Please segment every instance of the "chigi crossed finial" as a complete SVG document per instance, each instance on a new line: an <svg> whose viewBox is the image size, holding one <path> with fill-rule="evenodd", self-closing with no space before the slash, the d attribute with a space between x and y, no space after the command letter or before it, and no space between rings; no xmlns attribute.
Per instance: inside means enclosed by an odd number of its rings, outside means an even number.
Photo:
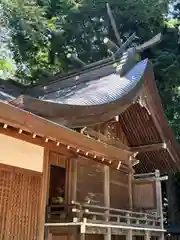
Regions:
<svg viewBox="0 0 180 240"><path fill-rule="evenodd" d="M133 41L137 38L138 38L134 32L124 43L121 38L119 33L110 7L108 3L106 5L107 9L107 13L113 30L116 38L117 43L113 42L113 41L106 37L104 40L104 44L105 44L112 54L110 58L108 58L109 61L112 60L118 61L119 63L117 68L116 71L121 77L125 75L128 71L130 71L133 66L139 61L140 57L139 53L140 53L147 49L152 47L160 42L162 38L162 34L160 33L158 34L153 38L143 44L134 47L130 47ZM82 68L93 65L94 66L100 64L102 64L107 61L107 59L88 65L77 57L75 54L71 54L69 52L67 55L68 58L76 68Z"/></svg>

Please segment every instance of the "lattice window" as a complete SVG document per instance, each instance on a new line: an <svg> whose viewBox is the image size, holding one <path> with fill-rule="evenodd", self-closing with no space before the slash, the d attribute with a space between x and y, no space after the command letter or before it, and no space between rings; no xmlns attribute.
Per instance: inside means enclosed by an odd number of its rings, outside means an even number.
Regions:
<svg viewBox="0 0 180 240"><path fill-rule="evenodd" d="M3 240L19 240L23 239L30 240L37 240L38 238L39 212L40 206L40 196L41 180L41 176L27 170L22 171L17 168L12 168L8 171L0 169L0 218L3 218L0 222L0 232L4 234Z"/></svg>
<svg viewBox="0 0 180 240"><path fill-rule="evenodd" d="M3 240L3 237L5 237L6 229L7 220L8 204L10 198L11 182L11 172L3 168L1 169L0 167L0 233Z"/></svg>

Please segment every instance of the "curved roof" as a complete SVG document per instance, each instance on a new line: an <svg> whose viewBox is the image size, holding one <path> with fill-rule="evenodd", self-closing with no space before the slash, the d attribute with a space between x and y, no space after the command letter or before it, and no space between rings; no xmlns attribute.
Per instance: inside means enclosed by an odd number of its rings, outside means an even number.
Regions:
<svg viewBox="0 0 180 240"><path fill-rule="evenodd" d="M105 104L109 104L118 100L124 97L129 94L129 92L133 90L136 86L142 79L144 73L147 66L147 59L142 61L136 65L123 77L120 78L119 74L113 73L107 76L102 77L97 79L93 79L93 74L92 77L92 81L84 82L68 87L62 89L60 88L53 92L47 93L40 99L57 103L64 104L82 106L96 106Z"/></svg>
<svg viewBox="0 0 180 240"><path fill-rule="evenodd" d="M115 71L115 69L112 65L110 74L106 76L106 72L101 73L101 77L91 75L91 81L80 81L76 84L69 86L62 87L61 84L55 89L50 92L46 92L37 99L29 96L23 95L16 99L11 101L11 103L36 114L47 118L65 126L74 128L87 126L107 121L114 116L119 114L129 107L129 106L137 97L143 85L144 79L143 77L148 67L148 61L147 59L140 62L131 69L124 77L120 77ZM81 75L77 78L80 79Z"/></svg>
<svg viewBox="0 0 180 240"><path fill-rule="evenodd" d="M127 138L130 151L138 152L137 158L141 161L136 167L136 172L148 172L153 171L157 168L163 173L170 171L176 171L180 169L180 153L179 146L171 130L168 126L168 122L165 116L159 95L156 86L152 66L147 59L137 64L122 78L115 73L115 69L111 64L87 71L82 71L72 76L69 76L65 79L49 83L47 85L31 88L26 91L19 86L14 86L8 83L0 85L0 99L18 107L41 117L48 119L53 123L73 128L82 127L108 121L119 114L119 124L122 128ZM143 100L138 102L139 97Z"/></svg>

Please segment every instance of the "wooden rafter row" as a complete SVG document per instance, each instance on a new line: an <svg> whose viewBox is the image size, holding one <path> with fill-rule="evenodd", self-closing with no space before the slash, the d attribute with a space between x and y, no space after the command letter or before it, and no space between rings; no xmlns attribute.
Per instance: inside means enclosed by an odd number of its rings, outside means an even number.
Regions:
<svg viewBox="0 0 180 240"><path fill-rule="evenodd" d="M151 144L138 146L134 147L130 147L130 151L135 152L140 152L138 153L143 152L147 152L154 151L162 149L166 149L167 148L167 144L165 143L154 143L156 144Z"/></svg>
<svg viewBox="0 0 180 240"><path fill-rule="evenodd" d="M175 163L177 162L175 156L178 157L175 155L177 155L173 148L172 147L170 143L171 142L166 142L168 143L159 143L153 144L143 145L129 148L131 149L129 150L135 153L147 152L151 152L156 151L163 149L166 149L169 154L171 158Z"/></svg>
<svg viewBox="0 0 180 240"><path fill-rule="evenodd" d="M128 165L120 161L112 160L107 159L107 157L100 155L96 155L92 152L88 152L82 149L76 148L67 144L62 143L58 141L55 141L44 136L44 137L41 136L37 134L28 132L25 130L16 128L9 125L5 123L0 123L1 128L0 129L0 133L3 134L33 143L44 147L48 145L51 148L62 147L62 146L67 150L73 155L78 155L95 161L99 163L101 163L115 169L127 172L129 172Z"/></svg>
<svg viewBox="0 0 180 240"><path fill-rule="evenodd" d="M70 129L58 124L21 109L18 108L6 103L0 102L0 122L7 124L18 129L23 129L23 131L29 132L52 140L58 142L60 142L66 145L70 145L73 148L82 149L86 152L90 152L97 155L110 159L111 161L115 161L119 162L119 160L123 162L123 164L127 164L128 160L131 155L130 153L114 146L106 144L89 137L83 135Z"/></svg>

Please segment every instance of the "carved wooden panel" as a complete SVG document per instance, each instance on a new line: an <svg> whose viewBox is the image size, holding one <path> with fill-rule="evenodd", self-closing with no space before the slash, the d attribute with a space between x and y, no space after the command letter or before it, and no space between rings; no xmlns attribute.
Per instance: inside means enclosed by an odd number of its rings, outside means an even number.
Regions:
<svg viewBox="0 0 180 240"><path fill-rule="evenodd" d="M142 182L138 181L133 181L133 205L135 209L147 209L147 210L151 209L155 209L156 207L156 197L155 186L155 182L145 181Z"/></svg>
<svg viewBox="0 0 180 240"><path fill-rule="evenodd" d="M122 172L112 169L110 169L110 204L112 208L124 209L128 209L129 207L129 199L128 182L128 175L127 175Z"/></svg>
<svg viewBox="0 0 180 240"><path fill-rule="evenodd" d="M40 199L41 175L32 172L27 170L22 170L14 167L10 168L6 167L6 168L0 166L0 213L1 220L0 222L1 232L1 236L5 235L4 236L3 240L19 240L23 239L32 240L38 240L38 231L39 219Z"/></svg>
<svg viewBox="0 0 180 240"><path fill-rule="evenodd" d="M108 130L110 137L115 138L117 140L123 141L122 142L123 144L128 145L128 142L124 132L123 131L121 126L119 122L109 122L109 130Z"/></svg>
<svg viewBox="0 0 180 240"><path fill-rule="evenodd" d="M103 165L91 160L84 158L79 158L77 161L77 201L82 202L87 202L89 199L92 203L90 204L103 206L104 204L104 167Z"/></svg>
<svg viewBox="0 0 180 240"><path fill-rule="evenodd" d="M106 136L106 139L109 139L111 143L111 144L115 145L114 144L118 146L119 144L117 143L122 143L123 145L128 146L128 141L124 132L119 122L113 120L108 122L100 124L101 125L96 125L94 128L95 131L99 132L105 136Z"/></svg>

